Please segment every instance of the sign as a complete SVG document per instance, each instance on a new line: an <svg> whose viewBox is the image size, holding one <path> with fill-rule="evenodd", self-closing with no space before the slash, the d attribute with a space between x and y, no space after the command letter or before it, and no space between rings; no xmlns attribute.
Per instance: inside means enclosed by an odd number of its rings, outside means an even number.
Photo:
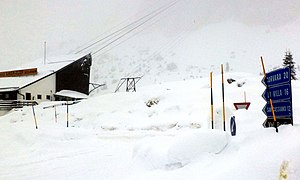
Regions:
<svg viewBox="0 0 300 180"><path fill-rule="evenodd" d="M248 110L249 107L251 103L249 102L240 102L238 103L233 103L235 108L236 108L236 110L240 109L244 109Z"/></svg>
<svg viewBox="0 0 300 180"><path fill-rule="evenodd" d="M276 117L291 117L292 115L292 109L291 109L292 107L290 102L275 102L273 103L274 109L274 111L276 115ZM273 117L270 103L267 103L264 107L262 111L263 111L265 115L269 118L271 118Z"/></svg>
<svg viewBox="0 0 300 180"><path fill-rule="evenodd" d="M0 77L18 77L23 76L36 75L37 73L37 68L32 68L30 69L16 70L12 71L8 71L0 72Z"/></svg>
<svg viewBox="0 0 300 180"><path fill-rule="evenodd" d="M277 122L277 127L283 124L293 124L293 122L291 118L277 118L276 124ZM275 127L275 123L273 119L274 118L268 118L264 121L263 126L264 127L266 128L271 127Z"/></svg>
<svg viewBox="0 0 300 180"><path fill-rule="evenodd" d="M290 84L285 84L277 86L269 87L269 90L272 101L284 100L292 98L291 97L291 88ZM268 95L267 88L262 95L262 97L263 97L265 101L269 101L269 97Z"/></svg>
<svg viewBox="0 0 300 180"><path fill-rule="evenodd" d="M279 69L272 71L268 73L266 73L266 78L263 78L262 83L266 86L268 85L270 87L275 85L276 86L280 84L289 83L290 81L290 68L282 68L280 69Z"/></svg>
<svg viewBox="0 0 300 180"><path fill-rule="evenodd" d="M267 118L263 124L264 127L276 127L282 124L293 124L292 100L291 77L290 68L289 67L285 68L278 69L265 74L267 76L263 78L261 82L266 86L266 88L262 95L263 98L266 102L266 104L262 110L267 117ZM269 99L271 98L273 103L274 113L276 117L276 124L275 124Z"/></svg>

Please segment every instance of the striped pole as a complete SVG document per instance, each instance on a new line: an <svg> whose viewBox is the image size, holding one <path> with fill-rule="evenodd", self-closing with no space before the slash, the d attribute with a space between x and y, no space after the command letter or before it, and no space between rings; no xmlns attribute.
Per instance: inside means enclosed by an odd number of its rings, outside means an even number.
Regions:
<svg viewBox="0 0 300 180"><path fill-rule="evenodd" d="M213 109L213 96L212 81L212 72L210 72L210 81L211 95L211 121L212 129L214 129L214 124Z"/></svg>
<svg viewBox="0 0 300 180"><path fill-rule="evenodd" d="M67 127L69 127L69 114L68 101L67 102L66 106L67 104Z"/></svg>
<svg viewBox="0 0 300 180"><path fill-rule="evenodd" d="M278 132L278 129L276 120L276 116L274 110L273 102L271 98L271 94L269 90L269 88L266 80L266 87L269 99L269 100L271 107L273 117L275 129L276 129L276 132ZM261 60L264 76L266 79L266 75L263 59L263 58L261 55Z"/></svg>
<svg viewBox="0 0 300 180"><path fill-rule="evenodd" d="M36 121L36 116L34 108L34 106L32 106L33 113L35 125L36 127L36 129L38 129L37 120Z"/></svg>
<svg viewBox="0 0 300 180"><path fill-rule="evenodd" d="M222 110L223 118L223 125L224 131L226 131L225 124L225 107L224 98L225 100L224 95L224 77L223 64L221 64L221 68L222 80L222 94L223 106Z"/></svg>

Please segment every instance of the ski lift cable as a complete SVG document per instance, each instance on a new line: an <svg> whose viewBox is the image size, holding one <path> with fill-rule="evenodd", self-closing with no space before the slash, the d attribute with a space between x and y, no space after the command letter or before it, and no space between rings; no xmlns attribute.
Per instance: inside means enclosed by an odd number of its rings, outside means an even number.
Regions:
<svg viewBox="0 0 300 180"><path fill-rule="evenodd" d="M88 46L92 43L99 38L103 37L104 35L110 33L108 34L113 34L109 32L111 32L115 29L119 28L117 27L122 27L123 23L124 24L134 17L135 17L143 11L140 11L136 13L120 23L112 27L108 30L94 38L88 42L87 42L75 49L69 52L69 54L73 54L77 52L82 50L83 49L87 46ZM149 14L153 13L153 11L149 13ZM147 16L146 14L144 17ZM118 29L117 31L119 31Z"/></svg>
<svg viewBox="0 0 300 180"><path fill-rule="evenodd" d="M188 33L185 32L190 32L193 26L194 25L190 25L187 27L183 27L181 31L179 33L174 39L169 41L165 44L163 44L160 48L150 55L149 56L146 61L147 63L148 61L148 67L152 67L150 65L150 63L155 63L149 59L151 59L158 55L162 52L166 51L170 51L170 50L175 48L178 44L184 40ZM138 64L135 69L132 70L130 74L131 74L136 70L139 68L140 68L141 64ZM150 70L149 68L144 71Z"/></svg>
<svg viewBox="0 0 300 180"><path fill-rule="evenodd" d="M170 41L166 44L162 46L155 52L147 58L146 62L148 62L148 68L144 70L146 72L151 70L151 63L154 63L154 61L150 61L150 59L160 54L161 52L166 51L170 51L170 50L175 48L178 44L184 40L188 33L186 32L191 32L191 30L194 25L192 24L186 27L183 26L182 30L180 32L176 37L175 39ZM135 71L143 65L139 64L127 75L129 76ZM143 77L145 74L144 72ZM199 3L198 4L199 6Z"/></svg>
<svg viewBox="0 0 300 180"><path fill-rule="evenodd" d="M105 54L111 50L127 41L135 36L136 36L141 33L148 28L154 25L161 20L159 19L157 20L148 26L143 28L144 29L142 29L138 31L134 34L133 34L125 39L121 41L117 44L113 46L112 46L108 49L102 52L102 53L95 56L93 57L96 58L97 58Z"/></svg>
<svg viewBox="0 0 300 180"><path fill-rule="evenodd" d="M157 14L161 14L156 12L161 12L167 9L178 2L179 1L181 0L176 0L171 2L166 5L162 6L146 15L138 19L122 28L96 41L82 49L76 52L75 54L77 54L89 48L106 39L129 28L134 25L137 24L148 17L154 14L159 15Z"/></svg>
<svg viewBox="0 0 300 180"><path fill-rule="evenodd" d="M105 48L109 46L120 39L126 35L130 33L136 29L140 27L157 16L168 9L173 6L178 2L181 0L178 0L176 1L163 9L162 9L147 19L136 26L130 29L118 37L102 47L97 50L93 52L92 51L92 55L96 54L97 53Z"/></svg>

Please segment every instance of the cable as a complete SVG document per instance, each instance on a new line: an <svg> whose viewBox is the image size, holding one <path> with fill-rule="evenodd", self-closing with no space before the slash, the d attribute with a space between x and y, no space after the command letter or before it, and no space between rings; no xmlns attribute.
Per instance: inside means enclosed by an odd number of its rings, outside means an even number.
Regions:
<svg viewBox="0 0 300 180"><path fill-rule="evenodd" d="M177 1L174 1L157 9L142 17L129 24L122 28L102 38L80 50L75 53L76 54L77 54L91 47L108 38L118 33L119 33L133 25L138 23L144 19L145 19L153 14L155 15L150 18L147 19L149 20L161 13L163 11L164 11L172 6L178 2L180 0L175 0ZM128 32L130 32L135 29L144 24L146 22L141 23L143 24L137 25L139 26L135 28L135 27ZM115 42L115 41L116 40L112 41ZM165 7L166 6L168 7ZM157 12L159 13L156 13Z"/></svg>
<svg viewBox="0 0 300 180"><path fill-rule="evenodd" d="M127 31L123 34L121 35L117 38L113 40L107 44L97 50L93 52L92 53L93 56L95 54L107 47L123 37L136 29L140 27L152 19L168 9L173 6L178 2L181 0L178 0L176 1L165 8L164 8L156 13L154 15L147 19L143 22L139 24L131 29Z"/></svg>

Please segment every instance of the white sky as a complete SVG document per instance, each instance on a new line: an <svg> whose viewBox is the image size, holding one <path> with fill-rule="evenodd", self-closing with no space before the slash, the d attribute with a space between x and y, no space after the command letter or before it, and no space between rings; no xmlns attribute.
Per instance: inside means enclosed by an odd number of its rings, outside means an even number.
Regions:
<svg viewBox="0 0 300 180"><path fill-rule="evenodd" d="M16 65L43 57L43 47L44 41L47 41L49 55L64 54L99 35L111 27L116 25L134 15L141 16L153 9L154 9L171 0L162 1L156 0L151 1L143 0L130 0L126 1L108 0L93 0L83 1L66 0L62 1L58 0L0 0L0 22L1 26L0 31L0 69L12 67ZM229 19L247 24L251 26L256 25L267 25L272 28L276 28L299 19L300 13L300 1L296 0L275 1L271 0L254 0L250 1L246 0L235 1L215 0L211 1L185 0L180 3L191 4L190 6L182 6L181 10L174 11L174 21L162 25L157 29L168 32L176 31L177 27L189 21L185 17L192 17L204 24L218 22ZM184 16L189 13L191 16Z"/></svg>

